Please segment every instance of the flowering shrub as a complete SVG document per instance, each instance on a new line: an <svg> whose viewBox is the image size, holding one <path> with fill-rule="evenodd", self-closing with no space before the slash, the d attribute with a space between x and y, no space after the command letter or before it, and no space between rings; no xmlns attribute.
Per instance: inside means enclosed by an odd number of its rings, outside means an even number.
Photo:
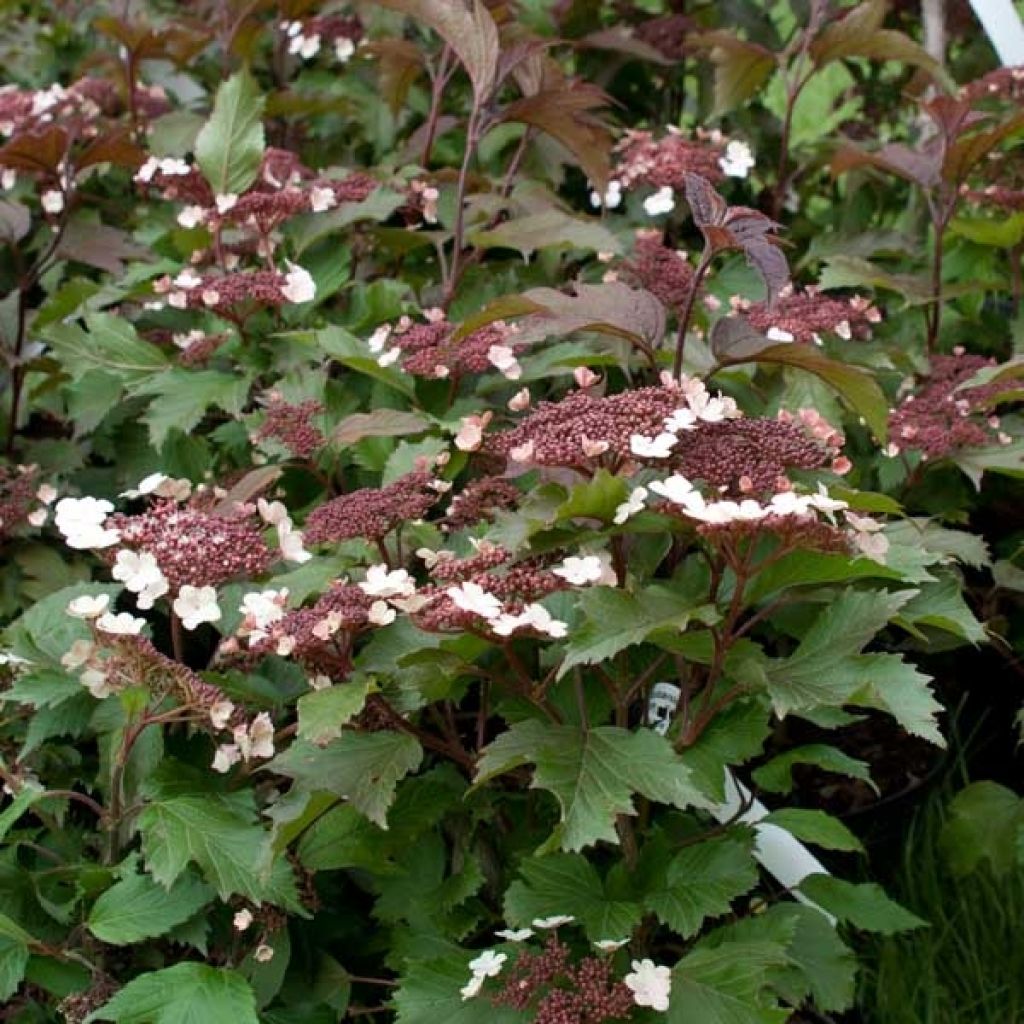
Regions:
<svg viewBox="0 0 1024 1024"><path fill-rule="evenodd" d="M809 769L871 782L870 765L841 748L844 728L889 719L903 741L944 747L942 654L961 645L1014 639L1020 536L995 536L995 587L977 582L994 558L973 526L1023 473L1018 309L1022 228L965 209L1004 201L985 184L990 164L1012 178L1018 75L996 74L922 102L933 128L899 105L883 111L894 131L925 131L922 144L852 142L879 87L896 97L915 69L945 88L948 76L872 0L838 10L813 2L808 25L773 3L773 24L741 32L617 4L614 11L417 0L357 4L157 4L72 25L59 5L37 3L28 22L41 56L0 92L0 272L6 462L0 469L2 659L0 663L0 992L15 1020L316 1022L375 1015L404 1024L795 1021L852 1005L857 931L895 932L926 926L864 877L860 839L795 789ZM918 274L921 245L890 229L909 200L927 211L931 262ZM984 281L956 281L976 258Z"/></svg>

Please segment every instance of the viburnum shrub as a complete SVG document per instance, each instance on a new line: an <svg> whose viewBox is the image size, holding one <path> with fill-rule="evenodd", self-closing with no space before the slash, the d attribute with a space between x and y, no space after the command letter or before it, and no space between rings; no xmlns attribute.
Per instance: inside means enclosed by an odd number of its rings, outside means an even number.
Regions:
<svg viewBox="0 0 1024 1024"><path fill-rule="evenodd" d="M126 4L126 13L68 24L56 4L27 5L41 58L0 90L0 263L6 462L0 469L3 647L0 675L0 990L10 1021L315 1022L374 1017L404 1024L643 1021L762 1024L845 1010L854 999L853 933L926 927L869 880L858 837L795 787L808 768L871 782L869 766L831 742L854 723L892 719L903 739L945 745L931 669L941 651L987 638L972 608L992 555L971 526L983 473L1022 476L1017 304L1024 223L963 214L972 203L1016 211L1017 72L997 73L950 96L948 75L907 36L884 27L885 4L812 5L805 25L781 2L739 34L711 4L697 23L628 5L504 5L475 0ZM978 607L1004 624L1020 572L1012 538L998 541L997 583ZM854 130L887 89L886 144L879 149ZM930 73L923 120L896 88ZM957 279L977 253L987 278L975 288ZM645 112L653 88L672 109Z"/></svg>

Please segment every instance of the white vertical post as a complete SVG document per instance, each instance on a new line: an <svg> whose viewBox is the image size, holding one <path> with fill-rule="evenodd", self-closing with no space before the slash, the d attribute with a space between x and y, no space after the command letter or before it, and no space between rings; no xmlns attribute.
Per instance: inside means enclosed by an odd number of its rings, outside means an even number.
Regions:
<svg viewBox="0 0 1024 1024"><path fill-rule="evenodd" d="M1024 64L1024 27L1014 5L1013 0L970 0L972 6L991 42L1003 66L1015 66Z"/></svg>

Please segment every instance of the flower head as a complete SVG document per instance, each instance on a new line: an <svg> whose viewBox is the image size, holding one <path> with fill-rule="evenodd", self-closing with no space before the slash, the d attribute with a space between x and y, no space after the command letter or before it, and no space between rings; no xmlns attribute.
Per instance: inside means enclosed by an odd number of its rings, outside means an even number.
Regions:
<svg viewBox="0 0 1024 1024"><path fill-rule="evenodd" d="M624 983L633 992L636 1005L643 1007L650 1007L660 1012L666 1012L669 1007L669 997L672 983L670 967L655 965L651 959L632 960L632 972L625 976Z"/></svg>
<svg viewBox="0 0 1024 1024"><path fill-rule="evenodd" d="M287 301L294 303L304 303L314 300L316 293L316 287L312 276L304 268L288 261L289 270L285 277L284 285L281 287L281 291Z"/></svg>
<svg viewBox="0 0 1024 1024"><path fill-rule="evenodd" d="M190 631L195 629L202 623L219 621L222 613L217 601L217 593L213 586L198 587L187 585L181 587L173 603L173 611L180 618L185 629Z"/></svg>

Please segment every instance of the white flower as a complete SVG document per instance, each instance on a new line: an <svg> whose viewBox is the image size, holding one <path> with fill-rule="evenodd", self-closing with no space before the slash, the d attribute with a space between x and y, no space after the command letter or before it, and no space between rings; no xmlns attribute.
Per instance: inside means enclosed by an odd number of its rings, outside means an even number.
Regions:
<svg viewBox="0 0 1024 1024"><path fill-rule="evenodd" d="M613 521L617 525L622 525L632 516L643 510L645 501L648 495L648 490L641 486L632 490L626 501L618 505L615 511Z"/></svg>
<svg viewBox="0 0 1024 1024"><path fill-rule="evenodd" d="M83 666L93 655L96 645L90 640L78 639L73 642L70 649L60 658L61 665L71 671ZM4 655L0 654L0 664L5 664Z"/></svg>
<svg viewBox="0 0 1024 1024"><path fill-rule="evenodd" d="M591 204L598 209L602 206L608 209L612 209L616 208L621 204L622 198L622 186L619 180L613 179L608 182L606 190L603 196L595 190L591 192L590 197Z"/></svg>
<svg viewBox="0 0 1024 1024"><path fill-rule="evenodd" d="M632 973L626 975L623 980L627 987L633 992L635 1005L650 1007L660 1012L668 1011L671 986L671 969L666 966L657 966L649 959L632 961Z"/></svg>
<svg viewBox="0 0 1024 1024"><path fill-rule="evenodd" d="M515 352L511 347L503 345L491 345L488 351L488 361L509 380L517 380L521 377L522 369L516 357Z"/></svg>
<svg viewBox="0 0 1024 1024"><path fill-rule="evenodd" d="M287 260L289 271L285 278L285 282L281 289L282 294L290 303L301 303L311 301L315 298L316 288L313 278L305 269Z"/></svg>
<svg viewBox="0 0 1024 1024"><path fill-rule="evenodd" d="M113 689L105 673L95 668L85 669L80 678L80 681L94 698L103 699L113 693Z"/></svg>
<svg viewBox="0 0 1024 1024"><path fill-rule="evenodd" d="M44 505L48 506L54 502L58 494L56 488L49 484L41 484L36 493L36 498Z"/></svg>
<svg viewBox="0 0 1024 1024"><path fill-rule="evenodd" d="M254 919L251 909L245 908L236 912L233 918L233 927L238 931L245 931L250 927Z"/></svg>
<svg viewBox="0 0 1024 1024"><path fill-rule="evenodd" d="M834 499L830 497L827 490L823 484L819 484L818 493L809 496L809 504L819 511L827 513L844 510L848 508L848 503L839 499Z"/></svg>
<svg viewBox="0 0 1024 1024"><path fill-rule="evenodd" d="M316 56L319 51L321 40L319 34L314 34L307 37L298 34L291 39L288 49L290 54L301 56L304 59L311 59Z"/></svg>
<svg viewBox="0 0 1024 1024"><path fill-rule="evenodd" d="M168 157L159 161L159 169L164 175L171 176L183 176L188 174L191 168L187 161L179 158L174 158Z"/></svg>
<svg viewBox="0 0 1024 1024"><path fill-rule="evenodd" d="M772 325L767 331L765 335L766 339L772 341L785 343L792 342L796 339L792 333Z"/></svg>
<svg viewBox="0 0 1024 1024"><path fill-rule="evenodd" d="M60 214L64 207L64 198L63 193L59 190L54 189L44 192L41 197L41 204L44 211L52 215Z"/></svg>
<svg viewBox="0 0 1024 1024"><path fill-rule="evenodd" d="M548 917L535 919L531 922L534 928L545 930L550 929L555 929L563 925L571 923L576 919L571 915L555 915Z"/></svg>
<svg viewBox="0 0 1024 1024"><path fill-rule="evenodd" d="M212 766L213 770L223 774L230 770L230 768L241 760L241 754L236 744L224 744L217 747Z"/></svg>
<svg viewBox="0 0 1024 1024"><path fill-rule="evenodd" d="M217 602L217 593L213 586L196 587L186 584L180 588L179 592L173 603L173 611L180 619L185 629L190 631L195 629L202 623L219 621L222 613Z"/></svg>
<svg viewBox="0 0 1024 1024"><path fill-rule="evenodd" d="M202 285L202 278L198 275L190 268L186 268L175 277L172 282L175 287L186 290L191 290Z"/></svg>
<svg viewBox="0 0 1024 1024"><path fill-rule="evenodd" d="M491 413L485 413L481 415L475 414L461 418L461 426L454 439L455 446L461 451L474 451L481 446L483 439L483 432L490 421Z"/></svg>
<svg viewBox="0 0 1024 1024"><path fill-rule="evenodd" d="M579 586L596 582L604 575L604 567L601 560L598 556L590 555L582 557L573 556L566 558L560 566L552 570L554 574L571 584Z"/></svg>
<svg viewBox="0 0 1024 1024"><path fill-rule="evenodd" d="M243 627L250 635L261 634L272 624L284 618L284 603L288 593L287 587L279 590L270 589L263 591L256 591L245 594L239 609L244 617Z"/></svg>
<svg viewBox="0 0 1024 1024"><path fill-rule="evenodd" d="M500 973L508 955L504 953L499 953L492 950L487 950L471 961L468 965L473 975L483 977L495 977Z"/></svg>
<svg viewBox="0 0 1024 1024"><path fill-rule="evenodd" d="M377 360L379 366L384 367L390 366L397 362L401 355L402 350L396 347L381 354Z"/></svg>
<svg viewBox="0 0 1024 1024"><path fill-rule="evenodd" d="M661 481L652 482L649 486L651 491L662 496L673 504L684 505L691 501L696 493L692 483L685 477L678 473Z"/></svg>
<svg viewBox="0 0 1024 1024"><path fill-rule="evenodd" d="M665 186L645 199L643 204L645 212L652 217L671 212L676 204L673 190L670 186Z"/></svg>
<svg viewBox="0 0 1024 1024"><path fill-rule="evenodd" d="M853 529L853 540L859 550L868 558L884 564L885 558L890 546L889 539L882 533L883 525L870 517L857 515L847 510L845 514L846 521Z"/></svg>
<svg viewBox="0 0 1024 1024"><path fill-rule="evenodd" d="M522 618L525 624L544 634L556 639L565 638L568 628L565 622L553 618L546 608L536 603L530 603L523 609Z"/></svg>
<svg viewBox="0 0 1024 1024"><path fill-rule="evenodd" d="M667 458L678 441L675 433L663 432L652 438L637 434L630 435L630 449L633 454L641 457L657 459Z"/></svg>
<svg viewBox="0 0 1024 1024"><path fill-rule="evenodd" d="M313 212L324 212L332 208L338 204L333 189L325 186L314 186L310 192L310 207Z"/></svg>
<svg viewBox="0 0 1024 1024"><path fill-rule="evenodd" d="M731 177L746 178L749 172L756 164L750 147L747 143L740 140L732 140L727 144L724 155L718 159L719 166L726 176Z"/></svg>
<svg viewBox="0 0 1024 1024"><path fill-rule="evenodd" d="M115 614L107 611L96 620L96 628L103 632L114 635L139 635L146 623L144 619L135 617L127 612Z"/></svg>
<svg viewBox="0 0 1024 1024"><path fill-rule="evenodd" d="M478 584L468 581L456 586L449 587L445 592L458 609L478 615L488 620L493 619L500 615L502 611L501 601Z"/></svg>
<svg viewBox="0 0 1024 1024"><path fill-rule="evenodd" d="M812 506L812 497L808 495L800 495L793 491L785 491L772 495L769 512L776 515L806 515Z"/></svg>
<svg viewBox="0 0 1024 1024"><path fill-rule="evenodd" d="M62 498L55 507L55 524L58 530L65 538L67 545L75 549L102 548L111 546L121 540L118 531L104 528L103 524L114 506L107 500L88 497L79 499L71 498Z"/></svg>
<svg viewBox="0 0 1024 1024"><path fill-rule="evenodd" d="M235 739L245 759L256 758L269 758L274 756L274 727L268 712L261 712L253 720L244 739L240 736L240 730L244 730L244 725L235 730Z"/></svg>
<svg viewBox="0 0 1024 1024"><path fill-rule="evenodd" d="M608 939L598 940L594 942L594 946L599 950L605 952L613 951L622 947L628 943L630 939L626 938L617 940Z"/></svg>
<svg viewBox="0 0 1024 1024"><path fill-rule="evenodd" d="M377 354L383 351L390 336L392 329L390 325L385 324L378 327L373 331L367 342L371 352Z"/></svg>
<svg viewBox="0 0 1024 1024"><path fill-rule="evenodd" d="M238 195L234 193L229 193L215 196L215 204L219 214L223 215L231 210L238 202Z"/></svg>
<svg viewBox="0 0 1024 1024"><path fill-rule="evenodd" d="M394 622L397 616L395 609L391 607L383 600L377 600L372 603L367 615L367 621L374 625L385 626Z"/></svg>
<svg viewBox="0 0 1024 1024"><path fill-rule="evenodd" d="M228 723L234 711L234 704L229 700L225 699L216 702L210 707L209 716L211 723L215 729L220 730L227 728Z"/></svg>
<svg viewBox="0 0 1024 1024"><path fill-rule="evenodd" d="M266 943L260 943L257 947L253 954L253 958L258 962L265 963L271 961L274 956L274 951L273 947Z"/></svg>
<svg viewBox="0 0 1024 1024"><path fill-rule="evenodd" d="M534 932L532 928L523 928L521 929L504 929L496 931L496 936L516 943L524 941L533 936Z"/></svg>
<svg viewBox="0 0 1024 1024"><path fill-rule="evenodd" d="M355 43L349 38L344 36L340 36L336 38L334 45L336 58L341 63L347 63L349 59L353 56L356 50Z"/></svg>
<svg viewBox="0 0 1024 1024"><path fill-rule="evenodd" d="M302 533L291 528L291 519L286 519L277 526L279 547L282 557L285 561L297 564L302 564L308 561L313 557L311 553L305 550Z"/></svg>
<svg viewBox="0 0 1024 1024"><path fill-rule="evenodd" d="M206 218L206 211L202 206L196 205L187 205L177 214L177 223L182 227L188 229L196 228L204 222Z"/></svg>
<svg viewBox="0 0 1024 1024"><path fill-rule="evenodd" d="M15 169L11 168L4 168L0 173L0 188L6 191L14 188L17 182L17 173Z"/></svg>
<svg viewBox="0 0 1024 1024"><path fill-rule="evenodd" d="M257 509L261 518L269 525L274 526L278 526L283 522L287 520L290 522L287 509L283 503L279 501L268 502L262 497L257 499Z"/></svg>
<svg viewBox="0 0 1024 1024"><path fill-rule="evenodd" d="M411 596L415 591L415 583L405 569L389 570L386 564L378 564L368 568L365 580L357 585L369 596L379 598L402 597Z"/></svg>
<svg viewBox="0 0 1024 1024"><path fill-rule="evenodd" d="M142 607L142 599L141 595L145 594L148 602L148 607L152 607L153 600L167 592L169 587L155 557L149 552L145 551L140 552L124 549L117 553L115 563L111 571L113 578L123 583L129 591L140 595L140 607Z"/></svg>
<svg viewBox="0 0 1024 1024"><path fill-rule="evenodd" d="M688 407L680 407L664 420L663 426L667 432L676 433L695 429L698 421L697 413L692 409Z"/></svg>
<svg viewBox="0 0 1024 1024"><path fill-rule="evenodd" d="M478 995L482 987L484 980L484 975L472 975L469 981L460 990L460 994L463 1002Z"/></svg>
<svg viewBox="0 0 1024 1024"><path fill-rule="evenodd" d="M110 602L109 594L94 595L83 595L72 599L67 608L67 613L73 617L81 619L90 619L97 618L107 610Z"/></svg>

